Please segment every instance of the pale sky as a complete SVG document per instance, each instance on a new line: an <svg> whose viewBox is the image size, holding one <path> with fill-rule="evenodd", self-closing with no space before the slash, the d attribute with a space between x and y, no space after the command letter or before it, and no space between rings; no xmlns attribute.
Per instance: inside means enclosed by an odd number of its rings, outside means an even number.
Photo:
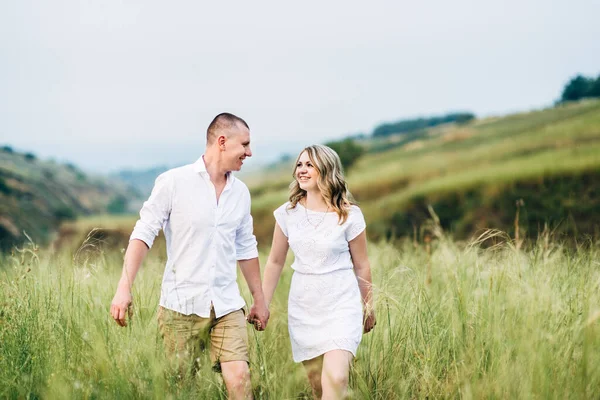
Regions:
<svg viewBox="0 0 600 400"><path fill-rule="evenodd" d="M86 170L103 173L123 168L145 168L157 165L175 166L195 161L203 152L206 127L217 113L229 110L249 122L255 158L248 165L272 161L285 151L295 155L303 146L359 132L370 133L379 123L462 110L471 111L480 116L504 114L549 106L559 95L565 83L578 72L590 76L600 75L600 1L457 0L453 1L306 1L293 3L281 1L68 1L22 1L0 0L0 144L35 153L40 157L72 162Z"/></svg>

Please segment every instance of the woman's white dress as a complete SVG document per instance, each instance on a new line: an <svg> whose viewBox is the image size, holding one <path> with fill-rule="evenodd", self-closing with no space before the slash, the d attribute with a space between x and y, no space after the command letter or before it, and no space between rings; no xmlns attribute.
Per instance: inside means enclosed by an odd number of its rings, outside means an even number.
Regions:
<svg viewBox="0 0 600 400"><path fill-rule="evenodd" d="M294 361L299 362L311 359L335 349L347 350L355 356L359 344L361 340L363 328L362 324L363 316L361 297L350 254L348 243L362 232L366 226L362 213L357 205L350 208L348 219L340 226L336 212L317 212L309 210L299 204L294 208L288 210L288 201L273 212L277 223L287 238L295 257L292 267L294 271L291 284L288 302L288 325Z"/></svg>

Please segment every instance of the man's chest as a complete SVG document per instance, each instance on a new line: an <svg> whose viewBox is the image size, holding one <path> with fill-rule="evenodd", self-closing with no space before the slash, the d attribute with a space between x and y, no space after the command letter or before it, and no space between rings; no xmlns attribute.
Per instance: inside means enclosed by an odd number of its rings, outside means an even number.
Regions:
<svg viewBox="0 0 600 400"><path fill-rule="evenodd" d="M216 191L205 187L205 185L194 185L178 191L177 195L173 197L170 218L171 229L176 229L189 230L201 232L220 231L228 232L235 231L241 222L247 209L245 205L244 197L230 189L219 188L221 192L217 203Z"/></svg>

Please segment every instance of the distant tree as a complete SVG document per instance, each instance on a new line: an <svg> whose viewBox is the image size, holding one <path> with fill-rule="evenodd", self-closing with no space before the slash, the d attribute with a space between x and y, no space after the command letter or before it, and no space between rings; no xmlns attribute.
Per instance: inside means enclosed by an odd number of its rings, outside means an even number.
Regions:
<svg viewBox="0 0 600 400"><path fill-rule="evenodd" d="M593 79L588 78L582 75L578 75L569 81L563 90L561 97L561 102L570 101L574 101L588 96L592 89L595 83Z"/></svg>
<svg viewBox="0 0 600 400"><path fill-rule="evenodd" d="M458 113L453 115L454 117L455 122L459 124L465 124L469 122L474 119L475 119L475 115L471 113Z"/></svg>
<svg viewBox="0 0 600 400"><path fill-rule="evenodd" d="M23 155L26 160L31 162L36 160L38 158L32 153L27 153Z"/></svg>
<svg viewBox="0 0 600 400"><path fill-rule="evenodd" d="M127 206L128 202L126 198L122 195L118 195L109 203L107 207L107 211L112 214L122 214L126 212L127 210Z"/></svg>
<svg viewBox="0 0 600 400"><path fill-rule="evenodd" d="M385 123L375 128L372 135L375 137L384 137L390 135L417 131L447 123L458 123L463 124L468 122L475 118L474 114L466 112L460 113L452 113L440 116L436 116L425 118L421 118L402 120L392 123Z"/></svg>
<svg viewBox="0 0 600 400"><path fill-rule="evenodd" d="M364 154L365 150L362 146L358 145L355 141L349 138L339 141L335 141L326 143L326 145L330 147L337 152L340 158L343 167L346 171Z"/></svg>
<svg viewBox="0 0 600 400"><path fill-rule="evenodd" d="M74 174L77 181L82 182L86 181L87 178L84 172L81 171L77 166L72 163L68 163L64 164L66 168Z"/></svg>
<svg viewBox="0 0 600 400"><path fill-rule="evenodd" d="M9 194L13 191L12 190L11 187L7 185L4 179L5 178L0 177L0 193Z"/></svg>
<svg viewBox="0 0 600 400"><path fill-rule="evenodd" d="M366 133L362 132L358 132L358 133L351 134L346 136L348 138L356 140L363 140L368 138L368 136Z"/></svg>
<svg viewBox="0 0 600 400"><path fill-rule="evenodd" d="M68 206L67 205L63 205L55 210L54 213L55 218L62 221L63 220L73 220L76 218L76 214L74 210Z"/></svg>
<svg viewBox="0 0 600 400"><path fill-rule="evenodd" d="M67 169L73 172L77 172L78 170L78 168L72 163L66 163L65 166Z"/></svg>
<svg viewBox="0 0 600 400"><path fill-rule="evenodd" d="M14 151L12 147L8 146L3 146L2 149L3 152L12 154L13 152L14 154Z"/></svg>
<svg viewBox="0 0 600 400"><path fill-rule="evenodd" d="M590 87L587 95L590 97L600 97L600 75L598 75L598 76L590 85Z"/></svg>

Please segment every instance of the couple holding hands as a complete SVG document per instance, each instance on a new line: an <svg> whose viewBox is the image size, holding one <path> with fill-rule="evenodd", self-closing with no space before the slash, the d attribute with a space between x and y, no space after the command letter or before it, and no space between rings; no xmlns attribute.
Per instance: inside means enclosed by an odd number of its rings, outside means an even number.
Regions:
<svg viewBox="0 0 600 400"><path fill-rule="evenodd" d="M231 399L252 398L246 321L253 323L257 330L266 330L269 318L269 307L290 247L294 253L293 274L288 301L288 324L294 362L303 362L315 398L332 399L344 398L347 390L350 365L363 335L373 329L375 321L364 218L348 191L338 155L329 147L318 145L309 146L300 153L294 169L289 200L274 211L276 221L272 245L261 282L257 246L250 209L250 194L247 186L230 173L240 170L246 157L251 156L249 127L243 119L224 112L213 119L208 128L205 154L196 163L166 171L157 178L152 193L142 208L125 254L123 270L111 307L111 316L123 327L132 301L131 287L143 260L160 230L164 231L167 248L167 261L162 283L158 321L167 356L181 376L195 372L200 351L209 346L213 369L221 373ZM236 279L236 261L253 296L253 304L246 316Z"/></svg>

